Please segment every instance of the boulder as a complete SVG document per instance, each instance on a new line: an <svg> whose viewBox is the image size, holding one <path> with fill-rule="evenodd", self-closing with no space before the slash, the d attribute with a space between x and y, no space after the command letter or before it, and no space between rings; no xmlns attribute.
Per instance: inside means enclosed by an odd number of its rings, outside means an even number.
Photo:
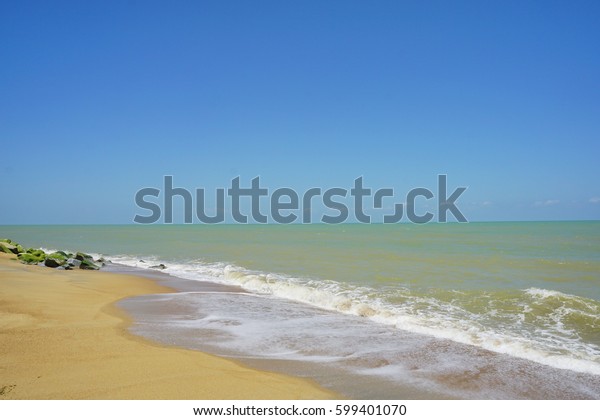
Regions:
<svg viewBox="0 0 600 420"><path fill-rule="evenodd" d="M60 252L56 252L51 254L50 254L46 257L49 258L50 258L62 260L66 261L68 257L65 256L64 253Z"/></svg>
<svg viewBox="0 0 600 420"><path fill-rule="evenodd" d="M28 253L22 253L18 255L18 259L22 262L26 264L36 264L40 263L44 261L45 257L42 257Z"/></svg>
<svg viewBox="0 0 600 420"><path fill-rule="evenodd" d="M75 256L75 259L77 259L81 261L88 260L93 261L93 257L91 255L81 252L77 252Z"/></svg>
<svg viewBox="0 0 600 420"><path fill-rule="evenodd" d="M84 260L82 260L80 265L79 267L80 269L95 270L99 270L100 268L99 266L90 261L86 259Z"/></svg>
<svg viewBox="0 0 600 420"><path fill-rule="evenodd" d="M68 266L73 267L78 267L81 265L82 261L79 260L74 258L70 258L66 261Z"/></svg>
<svg viewBox="0 0 600 420"><path fill-rule="evenodd" d="M69 254L63 251L57 251L53 254L57 254L60 255L65 258L63 259L67 259L73 256L71 255L73 254Z"/></svg>
<svg viewBox="0 0 600 420"><path fill-rule="evenodd" d="M155 265L148 268L154 269L158 269L162 270L167 268L166 265L165 265L161 263L162 264Z"/></svg>
<svg viewBox="0 0 600 420"><path fill-rule="evenodd" d="M9 239L0 239L0 242L3 242L11 244L13 242Z"/></svg>
<svg viewBox="0 0 600 420"><path fill-rule="evenodd" d="M46 255L44 251L42 250L32 248L28 248L26 252L27 253L41 257L44 257L44 259Z"/></svg>
<svg viewBox="0 0 600 420"><path fill-rule="evenodd" d="M0 242L0 252L2 252L10 254L19 254L18 249L16 245L6 242Z"/></svg>
<svg viewBox="0 0 600 420"><path fill-rule="evenodd" d="M65 262L66 261L62 259L52 258L49 257L44 260L44 265L47 267L56 268L62 266Z"/></svg>

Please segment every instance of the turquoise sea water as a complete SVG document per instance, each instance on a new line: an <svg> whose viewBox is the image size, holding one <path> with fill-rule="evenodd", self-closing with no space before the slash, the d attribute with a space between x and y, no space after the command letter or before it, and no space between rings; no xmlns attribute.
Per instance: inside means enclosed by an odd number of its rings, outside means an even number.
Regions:
<svg viewBox="0 0 600 420"><path fill-rule="evenodd" d="M285 319L286 307L313 309L337 316L332 325L360 319L374 328L391 328L399 334L411 333L447 341L567 371L600 376L600 222L505 222L490 223L407 225L210 225L99 226L0 226L0 234L30 246L39 246L51 249L83 250L103 255L120 264L145 268L157 263L166 263L168 273L183 278L239 286L254 297L262 297L259 307L252 303L226 303L245 313L234 317L262 335L277 337L277 330L264 330L269 318L250 324L248 313L271 311L274 319ZM223 323L222 331L228 333L230 346L239 346L238 354L266 351L254 348L247 337ZM287 343L295 339L286 334L282 341L270 343L273 354L293 353L316 356L315 350L303 349L301 339L292 350ZM223 303L213 296L213 316L233 317L233 309L222 311ZM189 295L181 295L181 302L194 306ZM313 325L297 325L299 336ZM335 357L335 349L330 349L319 357ZM335 339L322 347L335 347Z"/></svg>

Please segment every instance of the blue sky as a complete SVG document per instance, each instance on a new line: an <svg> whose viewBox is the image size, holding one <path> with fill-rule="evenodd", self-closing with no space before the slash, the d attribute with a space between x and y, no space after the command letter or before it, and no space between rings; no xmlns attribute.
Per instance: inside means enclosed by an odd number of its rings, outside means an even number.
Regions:
<svg viewBox="0 0 600 420"><path fill-rule="evenodd" d="M1 145L0 224L75 223L130 223L139 210L133 201L136 190L145 187L161 188L164 175L173 175L176 186L214 191L239 175L245 187L258 174L266 188L351 187L354 179L362 175L369 188L393 187L400 202L411 188L426 187L435 191L437 174L448 174L449 188L469 186L458 202L468 220L543 220L600 219L600 3L593 1L560 2L330 1L201 1L57 2L1 1L0 6L0 141Z"/></svg>

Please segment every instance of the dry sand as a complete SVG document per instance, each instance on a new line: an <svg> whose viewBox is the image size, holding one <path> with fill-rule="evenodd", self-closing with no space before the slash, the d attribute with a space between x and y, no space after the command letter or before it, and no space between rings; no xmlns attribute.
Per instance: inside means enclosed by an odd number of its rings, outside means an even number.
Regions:
<svg viewBox="0 0 600 420"><path fill-rule="evenodd" d="M0 399L323 399L339 397L307 380L246 368L234 362L207 354L179 348L162 346L131 335L125 330L130 323L125 313L114 307L113 303L125 297L137 295L170 292L168 288L157 285L151 280L139 277L81 270L63 271L37 266L27 266L10 259L9 255L0 253Z"/></svg>

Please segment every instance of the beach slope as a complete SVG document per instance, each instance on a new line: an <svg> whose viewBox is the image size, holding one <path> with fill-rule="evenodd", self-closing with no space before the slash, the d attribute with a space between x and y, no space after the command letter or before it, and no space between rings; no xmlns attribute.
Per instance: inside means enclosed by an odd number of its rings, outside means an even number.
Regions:
<svg viewBox="0 0 600 420"><path fill-rule="evenodd" d="M114 307L113 303L125 297L146 294L163 293L171 291L145 278L110 273L81 271L62 271L36 266L27 266L12 260L8 254L0 254L0 399L320 399L335 398L334 394L306 380L250 369L228 360L202 353L174 347L161 346L131 335L126 331L129 321L125 313Z"/></svg>

